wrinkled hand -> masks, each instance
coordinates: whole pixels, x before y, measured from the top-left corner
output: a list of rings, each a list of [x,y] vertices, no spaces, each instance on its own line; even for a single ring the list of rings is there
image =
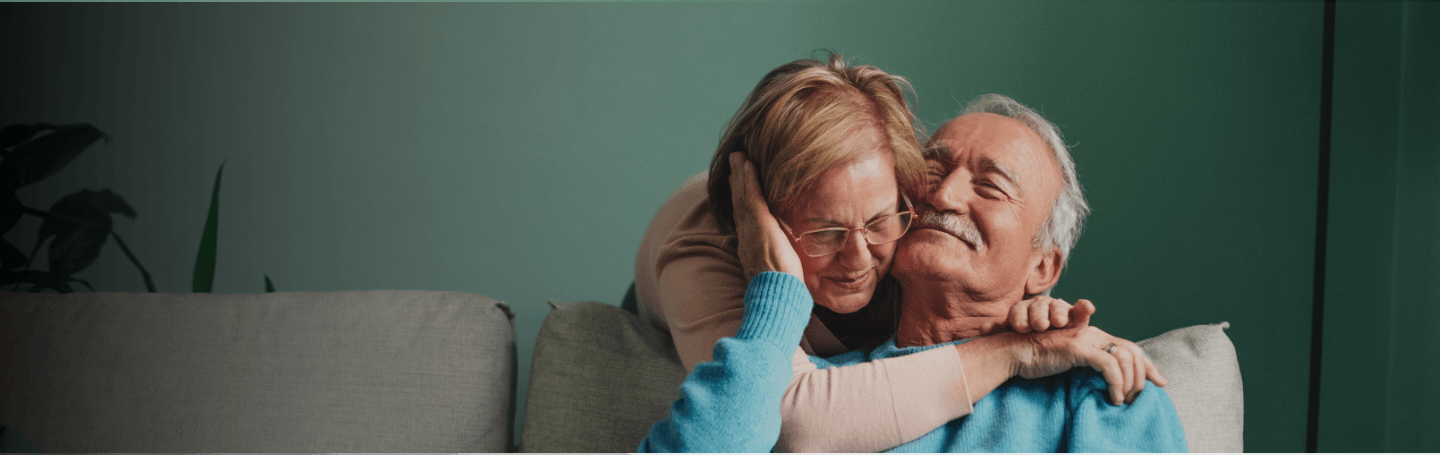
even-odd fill
[[[1090,316],[1094,314],[1096,309],[1093,303],[1084,299],[1078,300],[1075,305],[1071,305],[1063,300],[1041,295],[1019,302],[1012,306],[1005,322],[987,322],[981,329],[982,336],[1008,331],[1022,333],[1039,332],[1052,329],[1069,328],[1081,328],[1089,325]]]
[[[1127,340],[1115,337],[1095,327],[1088,326],[1027,333],[1003,333],[996,336],[1017,337],[1015,356],[1017,364],[1017,375],[1029,379],[1044,377],[1060,373],[1075,367],[1088,366],[1100,372],[1109,386],[1110,397],[1113,404],[1131,403],[1144,388],[1146,379],[1164,388],[1168,383],[1138,345]]]
[[[732,152],[729,157],[731,168],[729,179],[738,243],[738,253],[747,281],[763,271],[775,271],[787,273],[803,280],[803,272],[800,260],[788,238],[769,209],[761,191],[756,170],[743,152]]]

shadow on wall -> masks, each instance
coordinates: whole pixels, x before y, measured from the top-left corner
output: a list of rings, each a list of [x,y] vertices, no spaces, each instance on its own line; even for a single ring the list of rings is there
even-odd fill
[[[0,129],[0,189],[5,195],[0,197],[0,235],[9,232],[25,214],[43,218],[35,244],[28,256],[0,237],[0,288],[9,285],[12,291],[18,291],[22,284],[29,284],[28,292],[51,290],[62,293],[74,292],[71,283],[77,283],[92,291],[96,290],[86,281],[72,276],[94,263],[106,241],[113,236],[117,245],[139,271],[149,292],[157,292],[151,276],[118,234],[113,231],[113,214],[119,214],[134,219],[138,214],[120,196],[107,189],[96,191],[83,189],[61,198],[46,211],[27,206],[18,199],[17,190],[56,174],[90,146],[102,139],[110,141],[103,132],[88,123],[56,126],[45,124],[14,124]],[[210,293],[214,280],[217,245],[219,192],[224,166],[223,161],[216,176],[209,208],[194,269],[192,292]],[[51,240],[47,252],[48,270],[32,270],[31,266],[46,240]],[[266,292],[274,292],[274,287],[267,273],[264,278]]]

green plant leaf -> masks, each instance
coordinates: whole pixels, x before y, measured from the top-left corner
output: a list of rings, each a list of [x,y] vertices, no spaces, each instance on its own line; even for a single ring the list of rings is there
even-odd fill
[[[21,217],[23,212],[23,206],[20,202],[15,194],[12,192],[0,197],[0,235],[2,235],[10,230],[18,221]]]
[[[28,292],[35,292],[46,289],[53,289],[60,292],[74,292],[66,283],[71,280],[67,277],[58,277],[52,274],[46,272],[34,270],[19,271],[21,272],[4,271],[0,271],[0,283],[7,284],[13,283],[17,285],[21,283],[32,283],[33,285]]]
[[[62,230],[50,243],[48,249],[49,270],[53,274],[67,276],[85,269],[98,258],[101,248],[108,237],[109,231],[109,226],[100,227],[81,225],[71,225],[70,229]]]
[[[37,244],[53,234],[54,238],[47,249],[50,273],[58,277],[66,277],[87,267],[95,261],[111,231],[112,221],[109,213],[95,206],[95,199],[105,199],[100,193],[88,190],[82,190],[63,197],[47,211],[53,216],[46,218],[41,227]]]
[[[49,212],[31,210],[30,213],[45,218],[39,230],[37,241],[37,246],[50,236],[56,234],[65,226],[72,223],[87,224],[102,224],[108,227],[111,222],[110,213],[119,213],[133,219],[137,214],[120,197],[107,189],[98,191],[82,190],[64,197],[53,206]]]
[[[192,292],[201,293],[211,292],[213,285],[217,253],[218,225],[218,207],[221,182],[224,166],[222,162],[216,176],[209,209],[198,252],[193,275]]]
[[[16,188],[34,183],[56,173],[92,144],[105,137],[104,133],[89,124],[76,124],[54,127],[49,134],[41,135],[14,147],[6,158],[4,169],[13,173],[13,179],[6,183]]]
[[[125,255],[137,268],[140,272],[148,292],[157,292],[156,288],[150,275],[119,235],[112,230],[111,234],[116,241],[117,245]]]
[[[107,189],[103,189],[89,195],[88,201],[91,206],[107,214],[120,214],[132,219],[136,217],[137,213],[118,195]]]
[[[276,291],[271,280],[268,276],[268,274],[264,274],[265,290],[266,293],[272,293]]]
[[[49,274],[46,272],[35,270],[12,271],[8,270],[0,270],[0,284],[23,283],[35,283],[49,280]]]
[[[48,288],[56,290],[57,292],[66,293],[74,293],[73,289],[64,281],[46,281],[34,285],[28,292],[37,292]]]
[[[22,185],[18,181],[16,166],[13,160],[6,159],[0,162],[0,191],[10,192],[12,193]]]
[[[0,268],[7,270],[14,269],[22,266],[27,263],[27,259],[23,252],[19,250],[7,241],[0,237]]]
[[[0,149],[8,149],[29,139],[42,130],[54,128],[50,125],[41,123],[29,125],[21,124],[15,124],[9,125],[0,130]]]

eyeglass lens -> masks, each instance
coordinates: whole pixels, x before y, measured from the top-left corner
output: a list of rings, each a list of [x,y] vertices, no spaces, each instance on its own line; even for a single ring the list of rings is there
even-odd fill
[[[805,253],[812,257],[822,256],[835,253],[842,248],[852,230],[841,228],[833,228],[808,232],[800,236],[800,246]],[[861,230],[866,240],[871,244],[885,244],[899,239],[906,231],[913,215],[911,212],[902,212],[883,217],[868,224]]]

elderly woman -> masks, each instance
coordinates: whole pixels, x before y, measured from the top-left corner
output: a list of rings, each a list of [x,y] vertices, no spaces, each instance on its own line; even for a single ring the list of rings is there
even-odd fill
[[[783,65],[763,77],[727,126],[708,173],[687,180],[656,213],[642,242],[637,260],[636,287],[640,317],[670,332],[687,371],[710,359],[718,339],[736,334],[741,324],[748,277],[740,262],[730,191],[730,152],[743,151],[756,168],[764,196],[781,214],[790,235],[811,246],[799,256],[806,288],[816,304],[802,340],[791,348],[794,374],[781,409],[788,437],[782,437],[780,450],[819,449],[803,446],[808,429],[845,432],[845,422],[831,421],[831,416],[888,416],[894,421],[882,435],[865,426],[865,446],[825,447],[834,450],[870,450],[894,446],[968,412],[970,403],[954,392],[964,388],[958,356],[939,353],[833,370],[816,370],[807,355],[829,356],[883,341],[893,329],[892,297],[867,306],[886,277],[896,241],[910,222],[904,196],[921,194],[926,169],[900,79],[871,66],[847,66],[841,57],[832,54],[829,63],[806,59]],[[901,413],[887,410],[919,407],[923,401],[924,409]],[[937,412],[935,401],[946,403]]]
[[[660,209],[647,230],[637,258],[636,287],[641,317],[672,334],[681,361],[691,373],[670,418],[657,424],[640,450],[673,451],[877,451],[905,443],[971,411],[973,403],[999,384],[967,384],[962,367],[979,368],[999,364],[988,358],[963,359],[956,349],[940,349],[838,368],[817,369],[808,356],[824,357],[875,346],[893,335],[895,288],[887,275],[896,244],[913,217],[908,201],[924,196],[926,166],[916,139],[914,120],[904,100],[905,81],[870,66],[850,66],[833,54],[828,63],[805,59],[784,65],[764,76],[729,123],[707,173],[687,180]],[[775,312],[775,302],[808,302]],[[720,421],[741,416],[742,431]],[[1094,309],[1086,303],[1075,307],[1082,318]],[[788,386],[772,390],[757,385],[778,382]],[[1054,321],[1063,327],[1069,312]],[[778,334],[800,333],[794,341]]]

